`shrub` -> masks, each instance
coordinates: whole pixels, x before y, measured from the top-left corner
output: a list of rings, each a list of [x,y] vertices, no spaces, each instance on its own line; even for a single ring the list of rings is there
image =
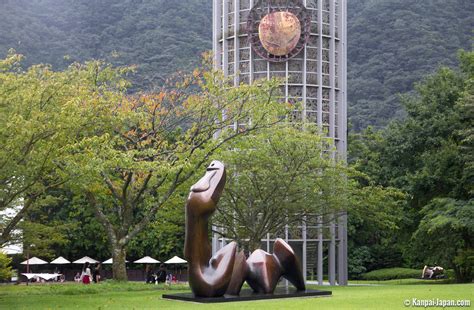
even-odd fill
[[[0,281],[6,281],[11,279],[12,273],[12,267],[10,266],[12,259],[10,258],[5,254],[1,252],[0,253]]]
[[[382,269],[372,271],[367,273],[361,277],[366,280],[379,281],[398,279],[421,278],[422,270],[406,268],[388,268]]]
[[[455,279],[456,275],[455,276],[455,271],[452,269],[447,269],[446,271],[445,269],[445,274],[447,278],[451,280],[454,279]]]

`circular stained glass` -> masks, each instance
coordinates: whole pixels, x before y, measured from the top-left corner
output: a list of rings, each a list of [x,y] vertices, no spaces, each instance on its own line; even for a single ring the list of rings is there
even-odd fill
[[[293,13],[280,11],[278,12],[274,12],[267,15],[261,20],[259,27],[259,38],[262,45],[270,54],[277,56],[283,56],[288,54],[296,47],[301,35],[301,28],[300,21]]]
[[[247,28],[249,39],[253,49],[257,54],[266,59],[273,62],[283,62],[297,55],[303,49],[309,38],[310,34],[310,29],[311,17],[301,0],[291,0],[287,1],[277,0],[260,0],[256,4],[250,11],[247,23]]]

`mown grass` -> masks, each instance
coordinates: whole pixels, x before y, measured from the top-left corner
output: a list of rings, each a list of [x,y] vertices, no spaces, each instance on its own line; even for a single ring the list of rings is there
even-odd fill
[[[188,309],[193,308],[206,309],[269,309],[273,310],[284,309],[405,309],[404,301],[411,298],[426,299],[438,298],[443,299],[469,299],[474,302],[474,284],[441,284],[435,282],[413,285],[403,280],[404,285],[380,282],[375,286],[321,287],[319,289],[334,291],[332,297],[316,298],[307,298],[265,301],[244,302],[208,305],[166,300],[162,299],[163,293],[176,293],[190,290],[185,286],[174,286],[170,287],[147,285],[140,283],[105,283],[98,285],[85,286],[76,284],[56,285],[14,286],[0,286],[0,309]],[[315,285],[312,289],[318,289]]]
[[[177,285],[167,286],[163,284],[157,285],[152,285],[134,282],[129,282],[125,283],[121,282],[108,281],[97,285],[85,285],[73,283],[59,284],[38,284],[26,286],[27,285],[0,286],[0,297],[14,294],[18,296],[51,295],[87,295],[102,294],[110,292],[118,293],[123,292],[155,291],[166,292],[180,291],[189,289],[188,285]]]

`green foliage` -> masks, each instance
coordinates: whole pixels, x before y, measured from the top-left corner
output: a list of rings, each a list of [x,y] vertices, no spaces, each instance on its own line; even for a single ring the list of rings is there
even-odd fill
[[[2,252],[0,250],[0,281],[10,280],[10,279],[12,275],[12,269],[11,265],[12,259]]]
[[[399,190],[375,185],[367,176],[331,158],[330,142],[324,138],[314,129],[307,125],[302,132],[301,126],[285,124],[235,140],[218,155],[226,162],[229,172],[228,181],[213,224],[217,226],[223,225],[226,236],[237,241],[247,250],[251,251],[260,246],[260,241],[269,232],[280,236],[284,235],[285,224],[289,224],[291,235],[293,226],[300,223],[303,216],[314,219],[314,214],[324,215],[324,220],[328,220],[330,214],[335,214],[348,209],[351,222],[362,230],[358,232],[357,240],[362,243],[368,240],[375,242],[393,234],[402,218],[400,204],[405,198]],[[364,271],[362,264],[373,259],[366,255],[352,266],[355,275]]]
[[[107,235],[103,227],[99,221],[83,196],[73,194],[69,185],[65,184],[61,193],[58,193],[58,196],[63,197],[64,201],[56,206],[51,206],[46,212],[51,215],[54,221],[62,221],[66,226],[66,235],[69,241],[67,245],[55,248],[55,253],[59,256],[74,258],[79,258],[85,256],[90,256],[92,252],[95,259],[100,259],[104,260],[111,257],[111,251],[107,241]]]
[[[455,269],[456,279],[460,282],[472,282],[474,275],[474,242],[474,200],[466,201],[462,201],[446,198],[442,199],[435,199],[422,210],[423,217],[416,232],[414,233],[413,238],[415,242],[413,251],[417,257],[423,257],[428,264],[435,264]]]
[[[190,70],[198,65],[201,53],[211,48],[212,27],[211,12],[212,6],[209,1],[199,0],[178,1],[154,0],[135,1],[129,0],[103,0],[99,1],[77,0],[68,0],[62,1],[50,0],[34,1],[20,0],[18,1],[3,1],[0,13],[0,27],[1,31],[0,54],[4,54],[9,48],[15,48],[19,53],[27,55],[26,66],[39,63],[50,63],[56,69],[65,69],[72,61],[83,62],[90,59],[104,59],[117,65],[137,65],[138,74],[133,79],[135,89],[151,89],[159,87],[173,72],[185,69]]]
[[[460,54],[461,67],[463,74],[466,76],[465,89],[460,99],[457,103],[456,107],[459,117],[458,121],[461,125],[461,129],[457,133],[460,140],[459,150],[461,158],[465,164],[462,174],[461,181],[469,195],[474,195],[474,53],[462,52]]]
[[[120,261],[124,275],[125,247],[149,226],[142,243],[137,246],[153,246],[157,243],[148,241],[165,236],[169,239],[158,247],[159,254],[180,250],[174,245],[182,236],[181,212],[176,212],[176,197],[183,198],[182,188],[200,166],[206,163],[217,149],[234,138],[279,122],[285,114],[285,108],[276,101],[277,81],[269,81],[256,86],[229,87],[226,80],[217,71],[195,70],[192,75],[178,76],[159,92],[126,97],[124,91],[128,84],[122,77],[129,72],[127,68],[114,68],[101,62],[71,65],[66,71],[56,72],[45,66],[35,66],[26,71],[16,70],[20,56],[12,55],[2,62],[1,83],[1,121],[7,125],[0,129],[4,153],[2,157],[0,209],[4,210],[24,198],[25,203],[19,206],[20,212],[12,219],[2,217],[3,235],[8,236],[22,218],[28,219],[23,224],[25,245],[35,244],[35,251],[47,257],[59,252],[73,255],[97,249],[99,255],[112,254],[115,262]],[[246,123],[251,118],[252,124],[242,130],[235,131],[230,127],[235,123]],[[108,251],[103,248],[104,235],[109,243]],[[75,236],[72,247],[67,246],[71,235]],[[135,245],[135,255],[144,252]],[[164,218],[170,215],[175,218],[171,222]],[[214,139],[215,132],[220,132],[219,139]]]
[[[211,6],[209,1],[191,0],[185,2],[120,0],[86,1],[20,0],[3,2],[0,12],[0,53],[5,54],[12,47],[27,55],[26,59],[13,53],[0,62],[0,124],[0,161],[0,211],[20,204],[25,205],[18,217],[0,218],[1,244],[11,237],[11,232],[23,216],[34,225],[59,226],[57,240],[66,236],[70,243],[45,247],[67,256],[94,253],[105,256],[112,255],[105,241],[106,232],[86,197],[78,197],[59,204],[50,200],[64,194],[50,192],[68,178],[80,178],[94,171],[113,171],[117,166],[125,170],[134,164],[134,155],[149,153],[149,148],[119,152],[128,145],[113,135],[115,129],[131,128],[147,119],[144,110],[126,119],[99,110],[115,111],[115,103],[121,102],[127,82],[121,78],[123,71],[96,61],[81,65],[72,62],[101,57],[120,65],[136,65],[137,75],[130,76],[136,84],[131,90],[155,89],[164,82],[169,74],[179,69],[189,70],[195,65],[201,52],[211,47]],[[454,205],[468,202],[474,191],[474,110],[473,53],[460,52],[460,71],[444,68],[417,86],[417,95],[410,93],[413,84],[439,65],[455,66],[455,50],[470,47],[472,1],[456,0],[447,5],[442,1],[357,1],[349,1],[349,109],[354,129],[362,129],[368,124],[383,126],[393,117],[406,116],[406,120],[395,122],[385,131],[370,130],[352,137],[350,157],[360,174],[355,173],[347,180],[353,194],[343,198],[355,206],[351,213],[350,246],[354,256],[354,274],[382,266],[398,266],[406,262],[413,265],[420,262],[409,246],[412,235],[425,215],[419,212],[437,198],[455,199]],[[172,246],[182,237],[182,205],[187,189],[183,182],[163,209],[150,217],[150,225],[129,242],[130,255],[141,255],[145,248],[155,247],[158,255],[181,250]],[[458,253],[448,250],[452,263],[465,267],[471,256],[468,248]],[[189,127],[185,120],[163,141],[172,146]],[[57,160],[71,151],[85,168],[71,169],[69,163]],[[92,190],[105,195],[110,194],[110,188],[103,191],[102,176],[94,175]],[[115,225],[120,225],[120,218],[114,215],[115,202],[107,201],[103,206]],[[146,217],[154,201],[147,200],[135,215],[138,220]],[[55,72],[48,66],[39,65],[26,70],[21,69],[40,62],[50,63],[64,72]],[[209,89],[211,95],[238,98],[236,94]],[[64,190],[78,192],[85,188],[78,184],[64,186]],[[408,194],[401,216],[400,189]],[[110,156],[102,162],[88,160],[95,155]],[[407,94],[401,101],[406,111],[401,110],[398,93]],[[325,199],[332,203],[341,198],[327,195]],[[142,172],[153,166],[143,163],[140,168]],[[148,99],[144,96],[136,102],[145,103]],[[186,163],[183,169],[191,169],[192,163]],[[160,170],[180,168],[170,165]],[[114,184],[122,184],[119,175]],[[137,178],[137,184],[143,184],[143,178]]]
[[[24,247],[28,249],[31,256],[38,256],[43,258],[52,260],[52,259],[56,258],[56,249],[67,245],[69,242],[65,233],[65,228],[63,224],[59,223],[47,223],[50,225],[46,225],[45,224],[26,221],[20,224],[19,227],[22,230]]]
[[[73,195],[67,183],[60,187],[47,192],[50,198],[49,203],[30,209],[25,218],[21,226],[26,226],[26,234],[23,234],[23,241],[26,247],[31,248],[31,255],[42,257],[61,256],[74,260],[87,255],[99,260],[109,259],[111,255],[107,240],[106,233],[83,197]],[[42,233],[36,235],[35,230],[37,226]],[[51,239],[48,233],[51,232]],[[30,247],[33,243],[35,247]]]
[[[474,251],[473,247],[468,249],[464,249],[458,250],[458,254],[454,257],[455,273],[456,279],[458,279],[458,282],[462,282],[471,283],[474,278]]]
[[[440,264],[456,269],[455,260],[463,263],[463,272],[455,272],[459,281],[468,274],[469,255],[462,254],[471,249],[473,236],[471,228],[467,221],[472,221],[472,214],[473,146],[472,132],[473,124],[473,52],[460,52],[461,65],[458,71],[443,68],[417,85],[417,95],[403,98],[407,115],[406,119],[392,122],[384,131],[375,132],[370,128],[363,133],[355,136],[356,143],[352,144],[351,161],[355,163],[358,170],[366,173],[375,184],[395,187],[407,193],[407,200],[403,206],[404,216],[400,232],[386,239],[385,252],[395,255],[403,254],[403,260],[398,265],[405,262],[415,266],[433,263]]]
[[[351,169],[349,188],[348,190],[350,194],[348,226],[349,246],[349,273],[351,277],[359,278],[361,273],[370,270],[393,266],[401,263],[401,255],[397,254],[398,243],[393,243],[393,237],[399,231],[403,224],[405,217],[403,213],[403,204],[406,197],[402,191],[392,187],[383,187],[375,184],[368,176],[357,171],[355,164]],[[391,251],[387,251],[390,247]]]
[[[12,48],[27,56],[25,66],[41,63],[50,63],[56,69],[64,69],[72,62],[100,58],[118,65],[137,65],[137,74],[133,76],[134,90],[145,90],[156,89],[173,73],[179,70],[191,70],[198,64],[201,53],[212,48],[212,6],[210,1],[200,0],[175,1],[157,0],[103,0],[99,1],[77,0],[34,0],[3,1],[0,16],[0,56]],[[378,127],[386,125],[391,118],[404,116],[398,94],[411,92],[414,83],[433,71],[440,65],[452,66],[456,64],[455,53],[459,48],[469,49],[472,35],[471,13],[474,9],[472,1],[460,0],[451,0],[448,5],[443,0],[419,1],[388,0],[370,1],[355,0],[348,2],[348,57],[349,115],[355,129],[360,130],[371,124]]]
[[[114,92],[119,93],[127,83],[117,75],[123,73],[128,69],[112,69],[99,62],[90,62],[83,65],[74,64],[64,71],[54,72],[49,66],[41,65],[34,66],[23,72],[19,67],[22,56],[11,53],[6,59],[0,60],[0,131],[0,202],[0,211],[13,208],[18,212],[11,217],[5,216],[0,221],[0,245],[11,239],[11,233],[28,210],[33,206],[47,203],[47,191],[63,184],[65,180],[60,175],[61,165],[60,160],[68,150],[68,146],[73,144],[90,130],[100,109],[110,109],[104,102],[112,102],[117,98]],[[84,101],[90,103],[91,109],[86,111],[81,108]]]
[[[422,270],[413,269],[405,268],[388,268],[384,269],[375,270],[364,274],[363,273],[362,278],[366,280],[377,281],[381,281],[397,279],[421,278]]]
[[[366,209],[362,208],[355,208],[356,212],[351,212],[348,220],[349,228],[349,272],[351,277],[359,278],[361,273],[372,270],[402,265],[403,261],[400,244],[393,238],[403,232],[407,217],[403,210],[404,203],[406,196],[401,190],[394,187],[390,187],[388,183],[381,183],[378,179],[381,168],[380,153],[381,145],[384,139],[380,132],[368,127],[363,133],[350,133],[349,154],[348,162],[353,169],[356,182],[361,189],[354,195],[356,203],[358,199],[366,205]]]
[[[386,130],[376,134],[370,129],[361,136],[355,138],[364,145],[351,150],[361,170],[369,174],[378,184],[395,186],[405,190],[415,197],[411,202],[414,207],[420,208],[435,195],[443,195],[467,197],[468,193],[469,177],[465,178],[466,182],[459,182],[465,166],[469,167],[470,162],[466,156],[469,151],[468,144],[463,145],[462,138],[459,133],[468,134],[472,120],[472,114],[465,114],[468,110],[469,96],[472,86],[472,76],[465,71],[457,72],[443,67],[438,73],[429,77],[417,86],[418,96],[405,97],[404,102],[407,116],[405,120],[393,122]],[[460,145],[466,157],[459,155]],[[464,53],[466,60],[471,53]],[[465,137],[464,141],[469,143],[469,138]]]
[[[336,213],[346,208],[348,195],[344,193],[345,183],[345,167],[331,159],[330,142],[324,138],[313,128],[307,127],[305,131],[296,125],[283,124],[235,140],[218,155],[227,164],[228,176],[227,185],[218,207],[218,212],[214,219],[214,225],[223,225],[227,237],[237,240],[246,250],[253,251],[260,246],[260,240],[269,232],[281,235],[286,224],[292,226],[300,223],[304,214],[323,214]]]
[[[279,122],[287,110],[276,99],[277,81],[266,81],[257,86],[243,85],[239,87],[230,87],[227,81],[219,72],[206,68],[202,70],[196,69],[192,75],[182,75],[171,81],[158,92],[125,96],[117,92],[119,106],[113,101],[107,102],[111,109],[104,109],[95,114],[99,120],[93,125],[94,130],[71,146],[67,155],[62,158],[63,173],[71,180],[70,185],[75,195],[83,195],[105,231],[114,262],[113,267],[114,279],[126,279],[125,268],[125,258],[128,244],[140,234],[159,233],[156,229],[145,231],[152,224],[166,224],[166,219],[156,222],[161,210],[172,211],[177,206],[174,199],[202,165],[206,164],[218,149],[233,139]],[[232,125],[248,123],[251,118],[252,123],[238,132],[232,129]],[[162,225],[162,229],[172,228],[179,233],[183,229],[175,225]],[[88,111],[94,107],[84,102],[83,110]],[[170,251],[170,243],[164,245],[164,251]],[[147,242],[154,237],[145,237]]]
[[[348,272],[351,279],[360,279],[363,273],[367,272],[366,266],[372,261],[372,257],[371,252],[369,248],[365,246],[361,246],[350,250],[348,256]]]
[[[184,206],[186,199],[186,190],[190,186],[183,186],[177,195],[165,208],[158,210],[154,220],[139,234],[131,241],[128,247],[129,257],[135,257],[140,258],[147,255],[151,256],[163,261],[176,255],[182,257],[183,253],[184,239]]]
[[[366,234],[372,234],[378,231],[378,237],[381,238],[389,234],[394,230],[398,229],[398,224],[402,218],[401,202],[405,199],[405,195],[399,190],[395,188],[378,186],[372,183],[368,185],[364,185],[360,180],[363,175],[355,173],[352,169],[348,189],[350,196],[349,208],[350,208],[352,217],[367,224]],[[376,240],[377,236],[371,237]]]
[[[367,125],[384,126],[393,118],[403,118],[404,112],[398,94],[411,94],[414,84],[433,72],[441,65],[454,67],[456,63],[455,53],[460,49],[471,49],[472,29],[472,13],[474,9],[474,2],[462,0],[450,1],[448,6],[443,0],[419,1],[389,0],[368,1],[348,1],[348,91],[350,120],[356,130],[365,129]]]

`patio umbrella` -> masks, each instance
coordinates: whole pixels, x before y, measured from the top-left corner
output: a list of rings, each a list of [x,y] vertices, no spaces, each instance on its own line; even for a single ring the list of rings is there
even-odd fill
[[[86,256],[73,262],[75,264],[85,264],[87,262],[91,264],[95,264],[100,262],[87,256]]]
[[[174,256],[174,257],[166,261],[165,264],[183,264],[187,263],[187,261],[177,256]]]
[[[134,261],[134,263],[141,264],[156,264],[161,262],[148,256],[145,257],[144,257],[138,260]]]
[[[71,262],[63,257],[61,256],[50,262],[52,263],[49,264],[58,265],[64,265],[71,264]],[[57,274],[61,274],[65,271],[64,270],[62,271],[58,268],[60,267],[56,267],[54,271],[54,276],[49,276],[41,277],[46,280],[50,280],[50,278],[56,278],[61,281],[61,277]],[[61,282],[65,280],[65,275],[63,275],[63,279]]]
[[[107,260],[103,262],[101,263],[103,264],[113,264],[113,259],[111,258]],[[130,262],[126,260],[125,262],[127,263]]]
[[[50,262],[52,263],[49,264],[62,265],[68,264],[72,263],[68,260],[62,257],[59,257],[54,260]]]
[[[36,257],[33,257],[21,263],[23,265],[42,265],[47,264],[49,263],[45,261]]]
[[[30,273],[30,266],[35,265],[44,265],[49,263],[45,261],[36,257],[32,257],[21,263],[22,265],[26,265],[27,271],[27,273]]]
[[[165,264],[174,264],[178,265],[179,264],[186,264],[187,262],[187,261],[177,256],[174,256],[174,257],[166,261]],[[175,265],[175,273],[177,276],[177,268]],[[181,275],[181,271],[180,269],[180,273]]]
[[[139,264],[144,264],[146,265],[145,272],[145,279],[148,283],[148,274],[150,270],[150,264],[156,264],[161,262],[149,256],[146,256],[138,260],[134,261],[134,263]]]

